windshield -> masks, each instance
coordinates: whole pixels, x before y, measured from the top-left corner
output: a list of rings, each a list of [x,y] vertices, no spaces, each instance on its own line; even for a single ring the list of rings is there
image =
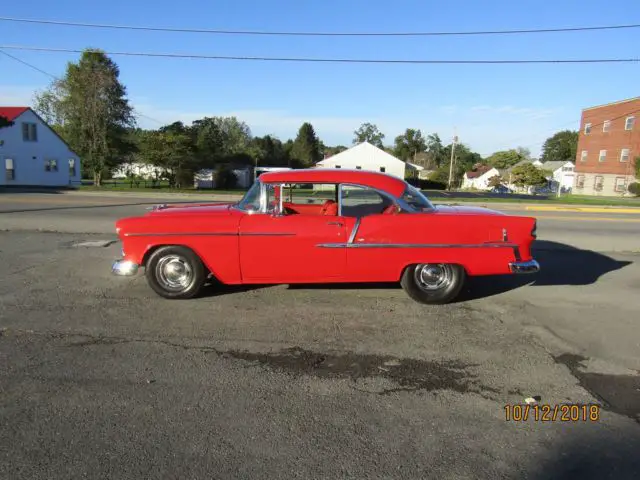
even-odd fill
[[[401,198],[405,202],[417,211],[434,210],[433,204],[429,201],[430,200],[417,189],[409,184],[406,189]]]
[[[247,192],[243,198],[235,206],[239,209],[246,211],[256,211],[260,210],[260,182],[257,180]]]

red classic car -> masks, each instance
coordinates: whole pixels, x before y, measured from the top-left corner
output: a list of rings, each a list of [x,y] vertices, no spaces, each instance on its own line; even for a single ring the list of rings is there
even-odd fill
[[[458,295],[467,276],[538,272],[540,266],[531,256],[531,245],[536,237],[536,218],[506,215],[486,208],[434,205],[418,190],[401,179],[383,173],[341,169],[304,169],[268,173],[261,175],[240,202],[228,204],[215,203],[183,206],[158,206],[144,215],[116,221],[116,230],[123,244],[123,258],[113,263],[112,272],[118,275],[134,275],[142,265],[150,287],[162,297],[174,299],[194,297],[211,276],[223,284],[258,284],[399,282],[412,299],[429,304],[450,302]]]

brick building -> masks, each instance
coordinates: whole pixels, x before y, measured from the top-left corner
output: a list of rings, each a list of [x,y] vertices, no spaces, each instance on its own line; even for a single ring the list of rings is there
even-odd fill
[[[627,187],[635,178],[634,158],[640,155],[640,97],[584,109],[582,113],[575,167],[575,180],[573,192],[577,194],[611,196],[619,196],[627,193]]]

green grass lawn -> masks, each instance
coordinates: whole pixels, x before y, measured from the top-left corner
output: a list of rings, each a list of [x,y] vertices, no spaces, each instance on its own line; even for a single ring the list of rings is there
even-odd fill
[[[497,198],[481,197],[463,198],[453,196],[449,197],[435,197],[431,198],[433,203],[517,203],[557,205],[567,204],[572,205],[611,206],[617,206],[640,207],[640,198],[617,198],[595,197],[571,195],[559,197],[553,197],[546,199],[536,198],[534,195],[529,198],[513,198],[503,197]]]

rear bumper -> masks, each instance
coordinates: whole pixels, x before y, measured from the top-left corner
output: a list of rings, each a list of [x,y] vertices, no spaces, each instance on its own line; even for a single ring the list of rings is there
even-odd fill
[[[112,266],[112,274],[119,276],[132,276],[136,274],[138,270],[139,265],[133,262],[126,260],[121,259],[114,262]]]
[[[516,274],[527,274],[536,273],[540,271],[540,266],[537,261],[532,259],[533,260],[522,262],[513,262],[509,264],[510,272]]]

